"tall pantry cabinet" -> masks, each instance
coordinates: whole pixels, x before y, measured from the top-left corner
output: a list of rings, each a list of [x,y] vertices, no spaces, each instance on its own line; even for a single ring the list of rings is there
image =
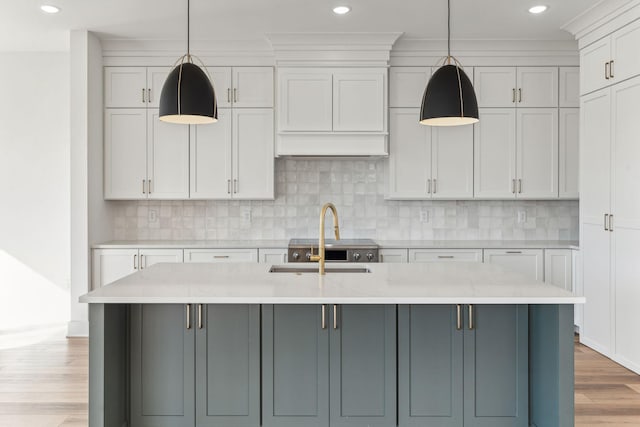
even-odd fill
[[[640,177],[640,146],[637,139],[640,132],[640,122],[637,117],[637,100],[640,96],[640,64],[636,53],[622,47],[640,44],[640,25],[632,23],[584,47],[581,52],[581,62],[584,69],[581,87],[581,202],[580,206],[581,236],[581,249],[583,256],[583,286],[586,299],[581,337],[582,342],[610,357],[628,368],[640,373],[640,343],[635,322],[637,309],[640,304],[640,213],[640,193],[637,188]],[[620,64],[620,71],[616,71],[616,64]]]

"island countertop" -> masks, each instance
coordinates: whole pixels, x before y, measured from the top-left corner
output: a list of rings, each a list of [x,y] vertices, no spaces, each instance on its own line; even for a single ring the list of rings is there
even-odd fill
[[[154,265],[80,297],[80,302],[98,304],[331,304],[582,304],[585,299],[563,289],[527,278],[519,274],[507,271],[498,265],[475,263],[376,264],[357,264],[339,265],[345,268],[367,267],[370,273],[328,273],[324,277],[314,273],[270,273],[271,264],[243,263],[213,264],[205,263],[163,263]],[[304,264],[303,268],[314,268],[317,264]],[[335,263],[326,266],[337,267]]]

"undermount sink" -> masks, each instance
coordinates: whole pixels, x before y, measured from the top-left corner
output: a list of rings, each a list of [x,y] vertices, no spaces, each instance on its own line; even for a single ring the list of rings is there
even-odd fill
[[[299,265],[273,265],[268,272],[273,273],[293,273],[297,274],[308,273],[319,273],[319,269],[318,265],[312,265],[305,266]],[[365,266],[328,266],[324,269],[326,273],[371,273],[371,270]]]

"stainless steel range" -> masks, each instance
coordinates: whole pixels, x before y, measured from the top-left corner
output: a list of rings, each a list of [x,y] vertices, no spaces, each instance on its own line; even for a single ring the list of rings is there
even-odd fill
[[[339,240],[326,240],[325,247],[325,256],[327,262],[365,262],[376,263],[379,259],[379,247],[372,239],[341,239]],[[291,239],[288,248],[288,261],[293,263],[298,262],[310,262],[311,254],[318,255],[318,239]]]

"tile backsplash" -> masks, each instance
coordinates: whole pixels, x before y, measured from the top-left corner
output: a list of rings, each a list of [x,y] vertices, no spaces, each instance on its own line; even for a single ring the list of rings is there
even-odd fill
[[[342,238],[362,237],[384,240],[578,240],[578,201],[384,201],[386,159],[326,159],[321,160],[277,159],[275,167],[276,200],[269,201],[115,201],[115,240],[148,240],[285,239],[293,237],[315,237],[318,233],[318,215],[322,204],[331,200],[338,209]],[[518,222],[518,215],[524,212],[525,222]],[[327,213],[328,234],[331,219]]]

